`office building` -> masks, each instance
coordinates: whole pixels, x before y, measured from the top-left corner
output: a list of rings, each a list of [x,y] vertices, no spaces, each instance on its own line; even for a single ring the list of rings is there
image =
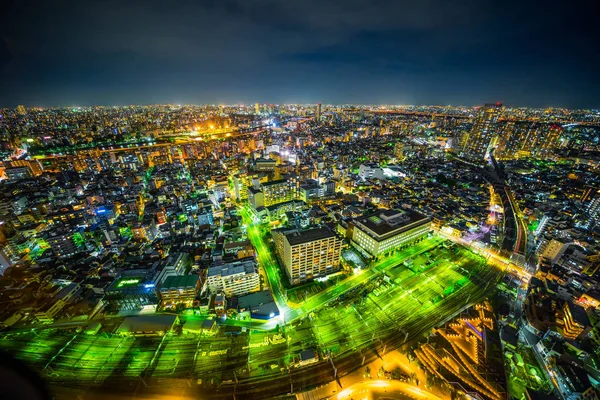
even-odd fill
[[[340,265],[341,246],[342,242],[330,229],[323,227],[301,231],[299,230],[272,230],[275,243],[275,251],[287,274],[290,284],[295,285],[309,280],[318,277],[327,275],[338,270]]]
[[[358,218],[354,220],[354,229],[352,235],[352,242],[356,246],[364,253],[376,258],[395,249],[425,237],[431,229],[431,219],[411,210],[383,210],[370,215]]]

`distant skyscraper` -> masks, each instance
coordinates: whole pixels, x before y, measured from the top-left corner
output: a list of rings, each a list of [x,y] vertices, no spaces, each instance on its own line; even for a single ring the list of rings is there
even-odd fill
[[[600,213],[600,193],[596,192],[593,196],[587,207],[586,212],[586,219],[584,223],[584,227],[588,229],[592,228],[596,225],[598,217]]]
[[[259,103],[255,103],[255,113],[258,114],[260,113],[260,107]]]
[[[320,121],[321,115],[321,108],[322,104],[321,103],[317,103],[316,116],[316,120],[319,121]]]
[[[22,105],[18,105],[16,110],[19,115],[25,115],[27,113],[26,108]]]
[[[495,128],[502,105],[498,103],[496,104],[487,104],[480,110],[480,114],[476,119],[471,131],[468,133],[462,149],[462,155],[474,161],[483,161],[484,158],[495,136]]]
[[[514,159],[531,157],[540,158],[545,158],[552,154],[553,150],[558,146],[558,141],[562,131],[562,126],[554,124],[550,125],[523,121],[516,122],[512,121],[507,121],[503,126],[498,128],[498,142],[494,154],[497,159]]]

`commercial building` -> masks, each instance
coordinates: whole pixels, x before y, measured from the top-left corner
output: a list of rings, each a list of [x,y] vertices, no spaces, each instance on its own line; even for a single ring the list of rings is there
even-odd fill
[[[299,230],[276,230],[272,231],[275,243],[275,251],[287,274],[290,284],[295,285],[317,277],[327,275],[338,270],[340,265],[341,246],[342,242],[330,229],[323,227],[301,231]]]
[[[126,317],[117,330],[116,333],[123,336],[150,336],[157,335],[162,336],[172,330],[175,325],[179,322],[179,316],[168,314],[162,314],[160,315],[149,315],[130,317]]]
[[[155,283],[147,280],[142,276],[128,276],[115,279],[105,291],[105,295],[104,299],[110,307],[116,310],[137,310],[149,306],[156,306],[158,302],[155,289]]]
[[[362,217],[354,220],[354,229],[352,235],[352,242],[356,246],[373,257],[377,257],[409,243],[413,242],[426,236],[431,229],[431,219],[411,210],[386,210]]]
[[[170,276],[164,281],[160,287],[159,292],[162,307],[173,307],[181,304],[186,307],[190,307],[194,301],[198,292],[200,285],[199,276],[195,274],[191,275]]]
[[[212,267],[208,269],[207,286],[211,293],[223,292],[228,296],[240,296],[260,290],[260,277],[255,260],[251,258]]]

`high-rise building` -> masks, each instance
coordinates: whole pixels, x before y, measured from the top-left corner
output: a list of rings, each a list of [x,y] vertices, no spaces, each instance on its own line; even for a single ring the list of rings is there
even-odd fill
[[[287,274],[290,284],[295,285],[314,278],[327,275],[339,269],[342,242],[329,228],[321,227],[302,231],[298,230],[272,230],[275,243],[275,251]]]
[[[317,103],[316,116],[316,121],[320,121],[321,117],[321,109],[322,105],[321,103]]]
[[[255,112],[256,114],[260,114],[260,107],[259,103],[255,103]]]
[[[18,105],[16,109],[17,113],[20,115],[25,115],[27,113],[26,108],[22,105]]]
[[[585,310],[583,307],[570,301],[565,301],[557,319],[557,324],[559,327],[559,331],[565,339],[575,340],[580,337],[586,336],[586,335],[592,328],[589,319]]]
[[[498,159],[516,159],[529,157],[544,158],[551,154],[558,144],[558,140],[562,131],[561,125],[551,124],[547,124],[531,123],[527,121],[509,121],[504,123],[499,131],[498,141],[494,155]]]
[[[498,103],[496,104],[487,104],[481,109],[479,114],[475,121],[471,130],[467,135],[461,155],[474,161],[483,161],[495,139],[496,134],[495,130],[498,118],[502,105]]]

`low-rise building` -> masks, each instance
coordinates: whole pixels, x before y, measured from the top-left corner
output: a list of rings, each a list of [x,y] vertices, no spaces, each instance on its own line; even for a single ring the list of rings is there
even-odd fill
[[[35,318],[41,323],[51,323],[59,312],[63,310],[64,308],[78,292],[80,288],[80,285],[76,283],[72,283],[61,289],[48,303],[47,303],[35,313]]]
[[[212,293],[217,293],[222,292],[229,296],[240,296],[260,290],[260,277],[255,260],[252,258],[240,260],[221,265],[214,266],[208,269],[207,286]]]
[[[270,291],[262,291],[244,296],[238,298],[238,308],[240,312],[249,312],[251,317],[252,318],[266,320],[279,316],[279,310]]]
[[[162,336],[172,330],[174,326],[179,322],[179,317],[171,314],[162,314],[160,315],[147,315],[131,317],[126,317],[117,330],[116,333],[123,336],[152,336],[157,335]]]
[[[362,250],[373,257],[377,257],[410,243],[423,238],[430,232],[431,228],[430,218],[424,216],[412,210],[383,210],[370,215],[354,219],[354,228],[352,238],[352,242]]]
[[[114,280],[105,290],[105,295],[104,299],[113,310],[137,310],[149,306],[157,306],[158,300],[155,289],[155,282],[146,280],[143,276],[124,276]]]
[[[200,284],[199,276],[196,273],[191,275],[170,276],[161,285],[158,293],[161,299],[161,303],[162,307],[173,307],[181,304],[189,308],[193,303],[199,290]]]

